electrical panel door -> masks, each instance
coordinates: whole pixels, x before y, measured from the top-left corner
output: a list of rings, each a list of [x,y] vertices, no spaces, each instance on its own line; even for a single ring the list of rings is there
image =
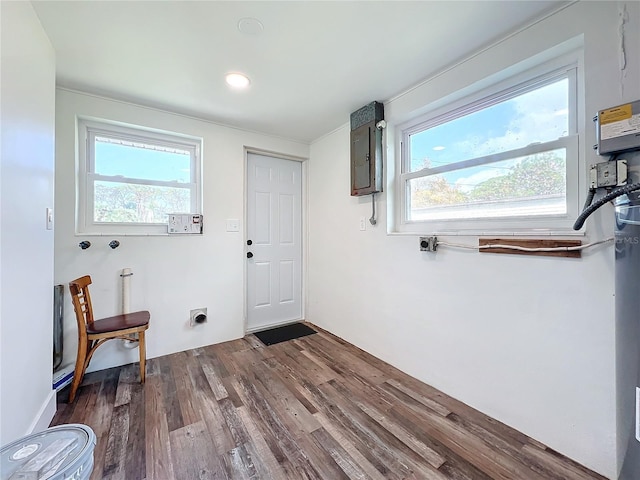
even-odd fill
[[[371,129],[370,125],[364,125],[353,131],[351,135],[351,156],[352,196],[356,192],[371,188],[371,162],[372,158]]]
[[[378,127],[378,123],[383,119],[383,105],[377,101],[372,103],[351,114],[351,196],[357,196],[366,195],[382,191],[382,129]]]

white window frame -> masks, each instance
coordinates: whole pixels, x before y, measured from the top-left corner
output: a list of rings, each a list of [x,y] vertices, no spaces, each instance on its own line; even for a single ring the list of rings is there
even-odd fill
[[[170,213],[202,213],[202,139],[195,137],[95,119],[78,118],[77,124],[78,132],[78,167],[76,227],[76,235],[167,235],[167,224],[132,222],[94,222],[94,182],[104,180],[143,185],[185,188],[191,191],[191,212],[166,212]],[[155,180],[102,175],[95,173],[95,136],[112,138],[125,141],[145,143],[188,151],[191,159],[190,183],[159,181]]]
[[[582,177],[585,171],[580,162],[584,124],[580,121],[582,114],[582,69],[581,52],[576,52],[559,57],[495,83],[461,99],[454,100],[427,113],[397,126],[395,130],[395,180],[394,184],[395,220],[392,227],[395,233],[406,233],[440,235],[575,235],[572,225],[579,212],[580,189],[583,185]],[[424,170],[409,172],[410,167],[409,136],[468,114],[489,107],[507,99],[543,86],[564,76],[569,79],[569,134],[552,141],[530,145],[510,151],[470,159],[457,164],[458,168],[470,167],[566,147],[566,190],[567,212],[563,215],[530,216],[409,221],[409,190],[406,185],[410,179],[426,176]],[[450,170],[449,166],[426,169],[430,175]]]

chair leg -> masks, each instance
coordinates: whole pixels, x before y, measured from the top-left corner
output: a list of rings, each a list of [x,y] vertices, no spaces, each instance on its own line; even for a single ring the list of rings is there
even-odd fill
[[[87,337],[80,337],[78,343],[78,349],[76,362],[73,379],[69,396],[69,403],[73,403],[79,386],[82,381],[85,371],[86,367],[87,347]]]
[[[138,334],[139,340],[140,367],[140,378],[141,383],[145,383],[146,363],[146,355],[145,336],[145,332],[141,330]]]

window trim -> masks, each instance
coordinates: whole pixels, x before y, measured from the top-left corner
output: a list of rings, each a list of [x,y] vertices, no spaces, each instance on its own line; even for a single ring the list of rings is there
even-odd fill
[[[583,184],[582,175],[584,171],[580,163],[583,129],[580,114],[579,92],[581,92],[582,70],[581,49],[555,58],[528,70],[516,72],[508,77],[498,74],[501,79],[487,86],[479,87],[472,93],[461,98],[455,91],[449,97],[453,100],[438,105],[430,111],[396,126],[394,139],[395,154],[393,187],[394,217],[390,225],[391,233],[403,234],[478,235],[566,235],[585,234],[571,230],[572,221],[579,212],[579,189]],[[409,179],[425,177],[425,172],[432,174],[461,169],[468,166],[485,164],[566,147],[567,214],[555,215],[433,220],[409,220],[409,190],[406,186]],[[569,78],[569,135],[540,144],[534,144],[507,151],[474,158],[450,165],[442,166],[410,172],[409,136],[501,102],[552,83],[564,77]]]
[[[167,235],[166,223],[94,222],[93,215],[95,200],[92,187],[97,180],[114,181],[142,185],[178,187],[188,189],[191,193],[191,212],[183,213],[202,213],[202,138],[98,119],[77,117],[78,150],[77,165],[76,235]],[[103,175],[95,173],[95,144],[94,140],[97,135],[131,142],[148,143],[168,148],[175,148],[189,151],[191,159],[190,183],[170,182],[139,178]]]

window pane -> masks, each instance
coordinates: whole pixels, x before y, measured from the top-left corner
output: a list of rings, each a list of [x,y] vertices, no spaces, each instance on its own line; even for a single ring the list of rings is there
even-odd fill
[[[565,214],[567,210],[566,201],[566,149],[560,149],[551,151],[435,175],[408,180],[410,206],[408,216],[410,221],[475,218],[526,216]]]
[[[105,223],[167,223],[167,213],[182,212],[190,212],[190,188],[163,187],[104,181],[95,181],[94,186],[94,222]]]
[[[181,149],[164,147],[155,145],[95,136],[95,173],[107,176],[122,176],[130,178],[187,183],[191,182],[191,157],[189,151]]]
[[[569,135],[569,83],[568,78],[560,80],[494,105],[412,135],[409,139],[410,162],[409,171],[415,171],[449,164],[524,147],[533,143],[542,143]]]

